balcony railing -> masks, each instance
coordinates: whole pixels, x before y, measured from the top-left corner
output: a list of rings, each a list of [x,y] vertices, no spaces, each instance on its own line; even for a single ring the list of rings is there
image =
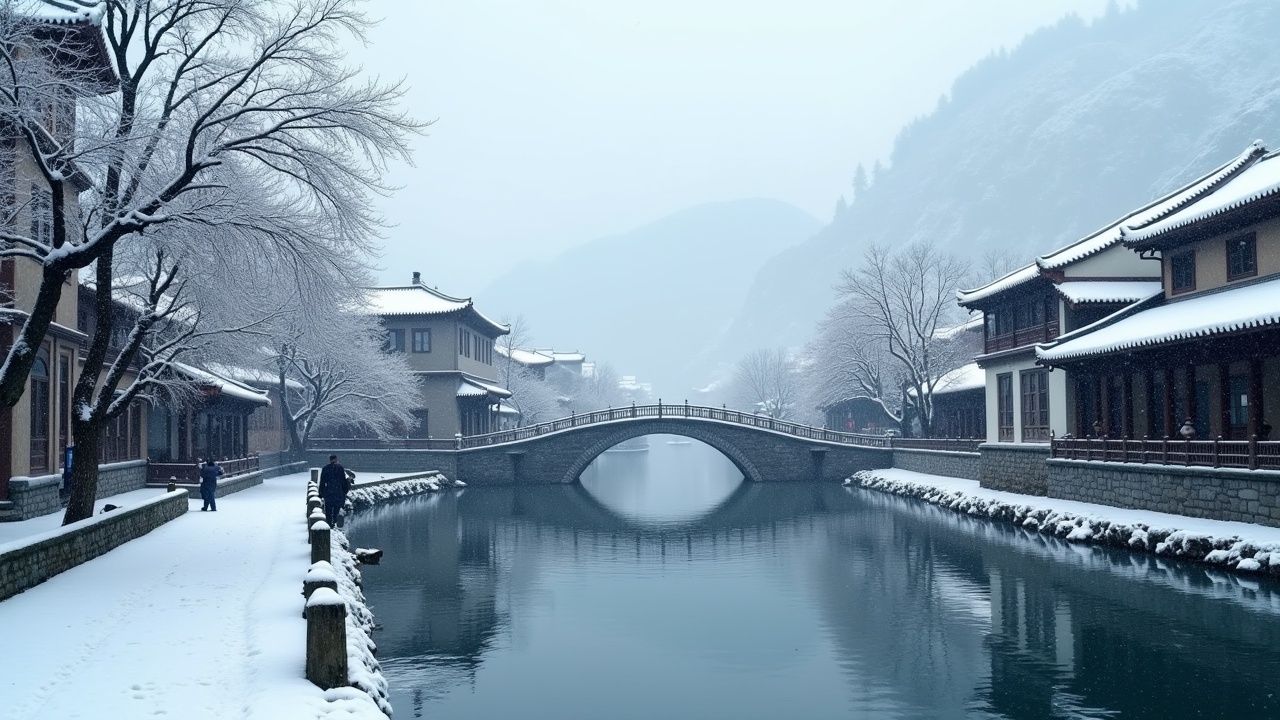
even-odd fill
[[[991,353],[1018,348],[1048,341],[1057,338],[1060,330],[1058,321],[1054,320],[1043,324],[1006,333],[987,337],[985,345],[985,353]]]
[[[417,438],[343,438],[323,437],[321,438],[310,438],[307,443],[307,449],[315,451],[346,450],[453,450],[458,448],[455,439]]]
[[[1154,440],[1119,440],[1096,438],[1056,438],[1051,441],[1051,457],[1075,460],[1229,468],[1280,470],[1280,441],[1262,441],[1255,438],[1248,440],[1176,440],[1172,439]]]
[[[200,482],[199,473],[201,463],[191,462],[161,463],[149,461],[147,467],[147,483],[165,483],[172,479],[181,484],[195,484]],[[246,457],[218,461],[218,464],[224,471],[223,479],[258,471],[260,467],[257,454]]]

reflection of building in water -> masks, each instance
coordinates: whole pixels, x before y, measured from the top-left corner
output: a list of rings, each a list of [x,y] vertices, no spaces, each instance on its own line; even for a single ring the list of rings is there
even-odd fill
[[[976,706],[1008,717],[1188,717],[1280,717],[1280,699],[1266,690],[1280,669],[1280,589],[1267,580],[1247,589],[1226,577],[1215,583],[1201,567],[1177,565],[1124,552],[1073,545],[1007,525],[974,520],[947,510],[894,497],[864,493],[858,498],[866,509],[842,522],[842,531],[854,537],[839,552],[886,555],[881,564],[896,561],[910,578],[879,580],[886,588],[875,587],[888,602],[902,602],[902,591],[888,593],[896,584],[924,591],[944,586],[943,577],[954,573],[969,582],[970,591],[942,595],[944,612],[921,602],[905,616],[940,629],[933,631],[950,639],[964,634],[942,630],[957,608],[985,595],[990,607],[980,623],[986,638],[987,681],[974,687]],[[886,610],[860,606],[874,624],[885,621]],[[914,630],[903,641],[912,642],[924,631]],[[858,529],[861,525],[886,526],[877,531]]]

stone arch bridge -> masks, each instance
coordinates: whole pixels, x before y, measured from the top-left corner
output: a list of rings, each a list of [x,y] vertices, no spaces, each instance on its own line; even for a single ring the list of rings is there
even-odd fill
[[[320,439],[313,442],[313,462],[321,465],[329,452],[339,453],[345,466],[368,472],[408,472],[434,468],[469,484],[482,485],[576,482],[583,471],[604,451],[626,440],[653,434],[670,434],[698,440],[720,451],[751,481],[785,481],[840,480],[859,470],[892,466],[892,448],[887,437],[842,433],[722,408],[658,404],[603,410],[507,431],[447,440],[405,440],[386,443],[366,440]]]

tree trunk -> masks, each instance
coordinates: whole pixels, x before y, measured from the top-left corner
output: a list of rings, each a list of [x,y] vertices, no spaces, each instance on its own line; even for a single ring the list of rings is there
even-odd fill
[[[98,459],[100,455],[100,441],[103,421],[84,421],[73,419],[72,428],[76,444],[72,473],[70,498],[64,515],[63,526],[92,516],[97,495],[98,475]]]
[[[23,324],[9,356],[7,371],[0,379],[0,406],[9,407],[15,406],[25,391],[29,374],[38,350],[55,315],[61,296],[63,282],[62,273],[53,271],[45,266],[36,301],[28,318]]]

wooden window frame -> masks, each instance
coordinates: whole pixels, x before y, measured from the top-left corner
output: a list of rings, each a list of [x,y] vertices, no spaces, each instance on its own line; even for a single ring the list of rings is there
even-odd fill
[[[413,353],[431,353],[431,330],[429,329],[413,329],[411,332],[412,343],[411,348]],[[425,337],[425,343],[419,341]]]
[[[1196,251],[1193,249],[1169,255],[1169,278],[1171,294],[1182,294],[1195,291],[1197,283],[1196,260]],[[1190,270],[1190,281],[1189,285],[1179,287],[1178,282],[1177,264],[1181,261],[1186,261]]]
[[[1228,282],[1257,276],[1257,258],[1256,233],[1249,232],[1226,239],[1225,244],[1226,268]],[[1248,267],[1239,271],[1235,271],[1233,251],[1248,247],[1247,253]]]
[[[387,331],[387,338],[385,348],[387,352],[405,352],[404,333],[406,332],[402,329],[392,329]]]
[[[1021,442],[1044,442],[1049,440],[1050,425],[1049,408],[1048,372],[1044,369],[1029,369],[1020,372],[1020,407],[1022,423],[1021,432]]]
[[[997,374],[997,395],[996,402],[997,424],[997,434],[999,442],[1013,442],[1014,438],[1013,392],[1012,384],[1013,372]]]

